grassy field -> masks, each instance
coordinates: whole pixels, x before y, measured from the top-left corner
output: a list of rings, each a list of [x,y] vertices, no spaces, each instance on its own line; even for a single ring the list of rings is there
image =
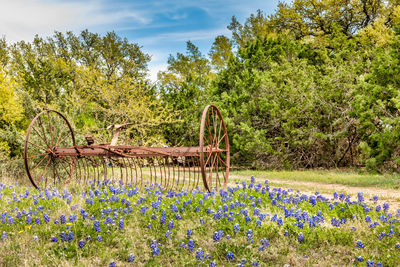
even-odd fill
[[[269,172],[253,171],[232,171],[229,190],[207,193],[200,190],[192,192],[168,192],[150,184],[147,189],[139,191],[129,185],[107,184],[70,185],[62,189],[51,188],[39,191],[21,183],[17,184],[11,179],[0,176],[0,266],[60,266],[238,266],[313,266],[354,266],[396,266],[400,260],[400,211],[396,201],[396,176],[389,176],[323,171]],[[394,193],[393,199],[387,194],[382,192]]]
[[[299,181],[320,183],[327,184],[338,184],[359,187],[373,187],[397,189],[400,189],[400,175],[382,174],[371,174],[367,173],[363,174],[348,170],[344,171],[328,170],[318,170],[296,171],[268,171],[246,170],[239,171],[231,171],[230,175],[235,180],[239,181],[245,177],[255,176],[260,179],[288,180],[293,181]]]

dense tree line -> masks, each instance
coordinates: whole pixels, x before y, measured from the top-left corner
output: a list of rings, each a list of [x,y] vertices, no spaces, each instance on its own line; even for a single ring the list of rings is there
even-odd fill
[[[68,115],[79,136],[92,131],[100,141],[109,140],[109,133],[105,130],[108,125],[128,121],[134,123],[125,136],[134,145],[167,145],[171,146],[194,145],[198,143],[199,120],[205,104],[214,103],[220,107],[227,124],[230,140],[233,165],[263,168],[300,168],[365,166],[377,171],[398,171],[400,161],[400,66],[400,2],[377,0],[332,1],[328,0],[295,0],[290,3],[280,3],[275,13],[268,16],[260,10],[253,14],[242,24],[234,17],[228,27],[232,33],[231,37],[217,36],[208,55],[203,55],[193,43],[188,40],[186,52],[169,56],[167,70],[159,73],[157,83],[150,82],[147,77],[147,67],[150,57],[142,52],[138,44],[131,43],[112,32],[103,36],[85,31],[78,34],[57,32],[46,40],[37,36],[32,42],[7,43],[4,39],[0,41],[0,159],[21,156],[24,132],[32,116],[44,108],[54,108]]]

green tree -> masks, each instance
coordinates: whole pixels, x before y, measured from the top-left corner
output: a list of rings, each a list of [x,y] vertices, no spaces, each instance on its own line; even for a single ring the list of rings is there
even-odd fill
[[[223,69],[226,65],[229,59],[229,58],[233,56],[232,46],[233,44],[231,40],[225,36],[221,35],[216,37],[214,42],[213,43],[211,48],[209,54],[213,67],[217,72]]]
[[[390,49],[381,48],[378,52],[378,56],[371,64],[371,71],[364,76],[359,85],[351,103],[353,109],[351,115],[356,119],[362,140],[360,144],[361,158],[370,169],[383,171],[388,170],[394,170],[398,171],[400,167],[399,141],[400,135],[400,77],[400,40],[399,29],[396,34],[391,43]]]
[[[359,73],[359,64],[364,60],[352,52],[352,46],[342,48],[347,52],[331,54],[329,49],[317,49],[293,40],[279,37],[255,41],[246,47],[239,49],[237,57],[230,61],[227,68],[220,73],[213,85],[215,98],[226,117],[227,125],[230,134],[233,162],[241,165],[245,164],[255,167],[291,168],[308,167],[336,167],[354,163],[355,150],[359,140],[353,121],[347,114],[352,93],[356,84],[355,78]],[[352,53],[352,62],[347,58]]]
[[[180,123],[169,125],[164,128],[166,137],[169,145],[173,146],[182,145],[191,145],[198,144],[199,124],[201,113],[207,102],[207,98],[209,94],[208,89],[212,80],[214,75],[211,71],[211,66],[209,60],[202,55],[198,48],[192,42],[188,41],[187,44],[186,54],[178,53],[175,57],[171,55],[168,60],[168,66],[167,71],[158,73],[159,88],[164,104],[172,109],[179,114],[178,117]]]

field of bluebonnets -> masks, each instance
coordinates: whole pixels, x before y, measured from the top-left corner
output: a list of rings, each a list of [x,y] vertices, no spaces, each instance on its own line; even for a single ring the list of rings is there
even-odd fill
[[[295,190],[271,187],[267,179],[261,182],[252,177],[246,182],[239,182],[225,190],[214,191],[210,193],[199,190],[191,191],[167,191],[154,184],[148,184],[144,190],[108,181],[101,183],[92,182],[86,185],[75,185],[62,190],[51,188],[37,190],[32,187],[16,183],[0,184],[0,265],[11,266],[31,265],[66,266],[76,265],[115,266],[248,266],[288,265],[293,266],[317,265],[396,266],[400,261],[400,211],[391,208],[376,197],[365,200],[362,191],[354,196],[342,194],[322,195],[317,192],[307,195]]]

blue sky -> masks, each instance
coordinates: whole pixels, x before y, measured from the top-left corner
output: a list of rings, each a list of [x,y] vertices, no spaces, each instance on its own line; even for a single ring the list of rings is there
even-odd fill
[[[5,36],[10,43],[21,40],[31,41],[36,33],[43,37],[52,35],[54,31],[63,31],[71,30],[77,33],[85,28],[93,32],[102,33],[109,31],[115,31],[118,35],[142,46],[143,51],[151,55],[152,59],[149,65],[150,76],[154,80],[157,72],[166,68],[168,56],[185,51],[186,41],[190,40],[199,47],[203,54],[207,54],[215,37],[222,34],[231,37],[230,32],[227,28],[234,14],[241,23],[259,8],[269,15],[275,11],[278,0],[263,0],[244,1],[236,0],[214,1],[195,1],[191,0],[181,1],[176,0],[172,1],[152,0],[143,1],[131,0],[102,1],[94,0],[74,0],[66,1],[44,0],[0,0],[0,36]]]

